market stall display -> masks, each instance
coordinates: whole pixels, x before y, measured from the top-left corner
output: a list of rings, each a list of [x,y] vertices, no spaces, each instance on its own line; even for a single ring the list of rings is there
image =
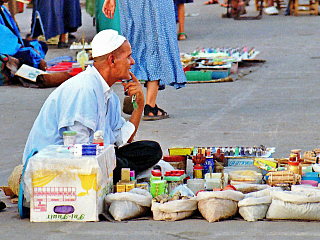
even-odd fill
[[[151,194],[147,191],[143,189],[135,188],[128,192],[114,193],[108,194],[105,198],[106,204],[106,208],[117,222],[118,221],[130,219],[140,217],[146,215],[150,209],[152,198]]]
[[[242,217],[247,221],[256,221],[265,218],[267,211],[272,200],[272,196],[265,196],[261,197],[257,197],[259,198],[252,197],[246,198],[238,202],[239,212]]]
[[[266,218],[272,220],[282,219],[309,220],[319,220],[320,187],[319,164],[315,163],[311,164],[302,157],[300,149],[294,149],[289,153],[287,158],[275,159],[271,157],[276,148],[269,148],[262,145],[258,147],[205,147],[173,148],[169,150],[169,155],[162,157],[168,161],[163,161],[174,170],[161,170],[160,165],[151,170],[150,182],[141,182],[135,178],[135,172],[128,168],[123,168],[121,172],[121,180],[112,188],[110,179],[114,163],[114,157],[111,153],[111,147],[106,148],[97,144],[82,145],[82,156],[76,154],[77,146],[70,143],[65,146],[50,146],[31,158],[26,168],[24,198],[30,202],[31,221],[97,221],[99,213],[108,211],[116,221],[131,219],[146,215],[152,211],[154,220],[173,221],[180,220],[191,217],[197,209],[208,222],[213,222],[231,218],[238,213],[247,221],[257,221]],[[17,166],[10,177],[10,186],[16,192],[15,181],[18,185],[21,166]],[[84,207],[94,215],[87,213],[78,213],[80,204]],[[41,196],[45,196],[47,200],[47,208],[43,210]],[[64,191],[68,191],[68,205],[61,202],[66,196]],[[312,151],[315,158],[320,157],[319,153]],[[104,159],[111,159],[107,165],[103,164]],[[9,187],[1,187],[9,190],[14,194]],[[52,208],[54,213],[47,212]],[[84,204],[81,199],[86,199]],[[104,205],[100,204],[105,201]]]
[[[260,53],[259,51],[256,51],[254,47],[248,50],[247,47],[238,48],[240,47],[230,48],[232,47],[221,47],[219,48],[198,48],[190,54],[184,53],[181,57],[182,64],[184,68],[185,74],[188,82],[217,82],[214,80],[221,79],[225,79],[225,81],[234,81],[231,79],[227,79],[229,75],[233,73],[237,73],[238,69],[238,63],[242,61],[255,59]]]
[[[244,198],[244,194],[240,192],[231,190],[227,190],[225,191],[203,192],[199,192],[197,197],[198,203],[198,208],[203,217],[209,222],[213,222],[228,218],[234,216],[238,211],[238,202]]]
[[[176,191],[171,197],[165,194],[164,195],[160,195],[152,200],[152,204],[151,209],[153,213],[153,219],[155,220],[174,221],[184,219],[190,217],[197,209],[197,202],[196,197],[182,196],[180,191]]]

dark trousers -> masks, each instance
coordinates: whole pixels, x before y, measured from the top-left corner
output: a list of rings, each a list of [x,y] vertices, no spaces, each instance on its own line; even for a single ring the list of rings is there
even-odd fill
[[[136,141],[121,147],[115,149],[116,157],[116,167],[113,172],[113,180],[115,185],[121,178],[121,168],[130,168],[130,170],[134,170],[136,175],[145,170],[153,166],[158,163],[158,162],[162,157],[162,150],[158,142],[152,141]]]

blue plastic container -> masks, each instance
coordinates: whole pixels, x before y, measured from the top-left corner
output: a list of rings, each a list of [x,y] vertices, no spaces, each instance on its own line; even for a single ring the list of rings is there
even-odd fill
[[[211,78],[214,79],[219,79],[227,77],[230,75],[230,69],[224,69],[222,70],[216,70],[212,71]]]
[[[319,172],[307,172],[306,171],[305,176],[302,177],[301,180],[310,180],[317,181],[319,184],[320,182]]]
[[[204,164],[203,165],[204,176],[206,173],[210,173],[210,165],[211,167],[211,171],[213,174],[214,168],[214,163],[212,155],[211,157],[206,157],[206,160]]]

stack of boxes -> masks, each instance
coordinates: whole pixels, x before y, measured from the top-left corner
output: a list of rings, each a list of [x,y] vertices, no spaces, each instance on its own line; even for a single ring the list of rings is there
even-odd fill
[[[129,169],[131,168],[122,168],[121,171],[121,179],[116,185],[116,192],[127,192],[133,189],[134,188],[140,188],[144,189],[148,191],[149,189],[149,187],[147,183],[137,183],[136,179],[135,178],[135,171],[131,170]]]

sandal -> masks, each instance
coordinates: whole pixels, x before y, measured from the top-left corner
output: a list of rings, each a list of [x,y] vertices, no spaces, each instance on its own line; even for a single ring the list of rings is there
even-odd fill
[[[162,109],[157,107],[159,106],[155,105],[155,107],[151,107],[150,105],[146,104],[144,108],[144,115],[143,120],[146,121],[151,121],[164,119],[169,118],[169,115]],[[152,113],[153,115],[154,116],[149,116],[149,113]],[[161,115],[157,115],[159,111],[160,113],[161,111]]]
[[[182,32],[177,34],[179,35],[176,37],[178,37],[178,41],[185,40],[187,39],[187,37],[186,33]],[[185,36],[185,38],[183,39],[179,37],[181,36]]]

